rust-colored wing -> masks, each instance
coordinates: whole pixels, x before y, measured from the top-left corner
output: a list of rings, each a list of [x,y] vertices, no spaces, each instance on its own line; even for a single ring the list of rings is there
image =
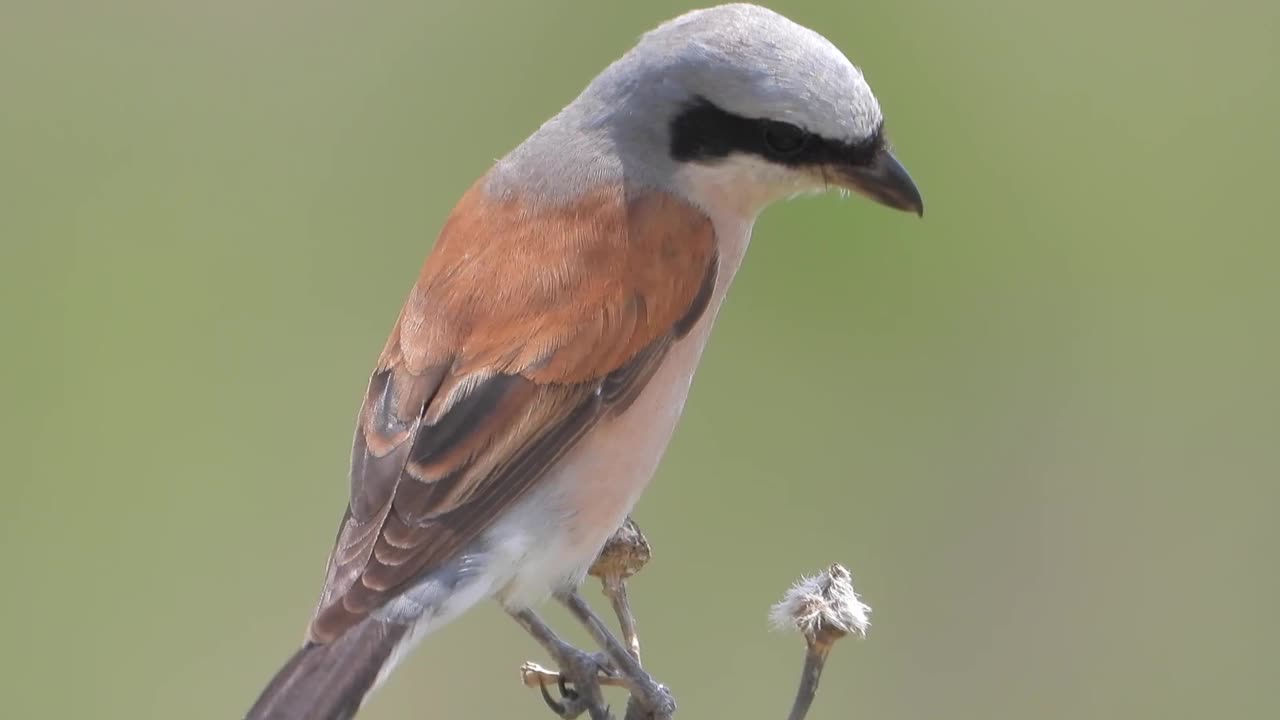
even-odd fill
[[[671,343],[688,331],[705,309],[714,286],[717,262],[712,224],[699,210],[659,191],[628,198],[620,187],[598,192],[562,207],[534,209],[512,199],[494,200],[479,183],[465,194],[446,224],[409,297],[372,376],[359,418],[352,456],[350,504],[335,543],[321,600],[308,634],[313,643],[331,641],[422,576],[453,557],[544,476],[545,472],[602,416],[626,406],[651,376]]]

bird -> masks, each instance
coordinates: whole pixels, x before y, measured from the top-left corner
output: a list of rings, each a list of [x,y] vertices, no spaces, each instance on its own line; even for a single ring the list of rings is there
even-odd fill
[[[245,717],[249,720],[350,719],[419,640],[482,602],[496,600],[513,615],[577,587],[602,546],[623,523],[654,474],[683,411],[696,367],[761,212],[777,200],[834,189],[858,194],[889,207],[923,216],[922,194],[888,145],[881,108],[863,73],[826,37],[767,8],[739,3],[694,10],[658,25],[592,80],[578,96],[481,175],[459,198],[428,253],[368,381],[351,448],[349,500],[337,531],[318,603],[300,648],[275,675]]]

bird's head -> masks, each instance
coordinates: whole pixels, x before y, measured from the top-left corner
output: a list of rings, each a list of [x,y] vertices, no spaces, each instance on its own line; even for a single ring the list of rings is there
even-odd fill
[[[626,135],[625,142],[652,153],[666,153],[677,178],[694,196],[721,192],[756,212],[769,202],[788,196],[834,188],[850,190],[897,209],[923,214],[923,200],[906,170],[889,151],[880,106],[861,72],[827,38],[768,9],[746,4],[732,4],[687,13],[648,32],[632,50],[598,78],[583,98],[599,105],[600,114]]]

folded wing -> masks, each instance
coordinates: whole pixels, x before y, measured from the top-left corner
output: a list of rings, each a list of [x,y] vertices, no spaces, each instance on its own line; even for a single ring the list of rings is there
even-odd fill
[[[360,415],[352,454],[351,499],[332,552],[321,601],[308,633],[312,642],[327,643],[456,554],[544,478],[547,472],[598,420],[625,407],[645,385],[671,345],[691,328],[705,309],[716,280],[715,238],[710,222],[698,209],[659,191],[629,196],[620,188],[598,192],[561,207],[530,207],[513,199],[490,199],[480,182],[464,196],[446,224],[409,297],[372,376]]]

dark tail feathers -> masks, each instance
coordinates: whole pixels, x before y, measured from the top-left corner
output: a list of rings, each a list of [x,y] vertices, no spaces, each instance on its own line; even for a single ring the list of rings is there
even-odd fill
[[[370,618],[343,633],[337,640],[325,645],[308,644],[301,648],[277,673],[245,716],[245,720],[348,720],[354,716],[387,660],[407,630],[407,626],[382,623]]]

